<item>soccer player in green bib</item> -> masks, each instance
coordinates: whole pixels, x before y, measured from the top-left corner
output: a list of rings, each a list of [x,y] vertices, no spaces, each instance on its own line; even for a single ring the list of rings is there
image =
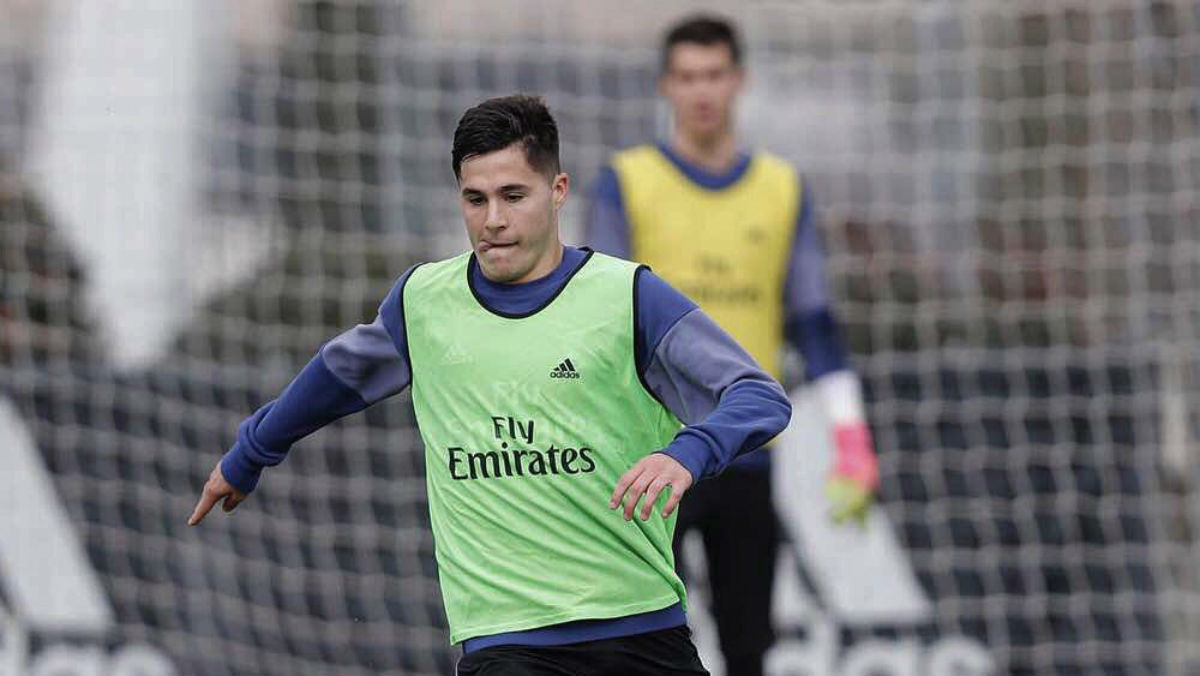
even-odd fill
[[[457,674],[705,674],[686,625],[684,586],[675,571],[672,544],[676,506],[688,488],[771,439],[787,425],[791,408],[781,387],[729,336],[690,301],[641,265],[561,244],[558,219],[571,183],[560,168],[557,125],[540,99],[518,96],[487,100],[464,113],[455,132],[451,157],[472,250],[450,259],[412,267],[400,277],[372,323],[358,326],[328,342],[277,399],[263,406],[239,427],[237,442],[212,471],[189,522],[196,525],[219,502],[230,512],[255,488],[263,469],[281,462],[294,442],[326,424],[409,387],[425,449],[428,496],[441,586],[452,640],[464,647]]]
[[[879,478],[857,377],[852,372],[830,308],[822,246],[810,191],[790,164],[766,152],[744,152],[739,148],[734,127],[734,108],[743,83],[741,44],[733,25],[720,17],[700,16],[685,19],[669,29],[663,42],[660,91],[669,102],[675,124],[670,139],[618,152],[594,184],[586,241],[599,251],[644,262],[687,295],[753,355],[769,374],[779,377],[781,349],[786,338],[804,357],[807,377],[816,390],[833,425],[836,459],[825,486],[834,520],[864,520]],[[713,596],[713,609],[728,673],[745,676],[764,673],[764,656],[773,641],[770,613],[778,534],[772,506],[769,454],[765,450],[744,455],[716,480],[698,486],[681,504],[676,540],[693,528],[702,534]]]

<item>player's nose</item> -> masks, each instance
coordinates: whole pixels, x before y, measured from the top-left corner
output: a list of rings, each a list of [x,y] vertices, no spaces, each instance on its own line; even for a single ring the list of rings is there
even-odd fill
[[[507,219],[500,205],[494,201],[489,204],[484,225],[485,229],[494,230],[501,229],[507,226]]]

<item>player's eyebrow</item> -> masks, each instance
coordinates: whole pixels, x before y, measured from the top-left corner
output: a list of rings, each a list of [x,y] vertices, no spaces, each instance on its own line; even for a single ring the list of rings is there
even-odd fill
[[[528,191],[529,185],[518,183],[512,183],[503,185],[496,189],[496,193],[503,193],[515,191]],[[485,191],[469,187],[463,187],[461,191],[461,196],[485,195]]]

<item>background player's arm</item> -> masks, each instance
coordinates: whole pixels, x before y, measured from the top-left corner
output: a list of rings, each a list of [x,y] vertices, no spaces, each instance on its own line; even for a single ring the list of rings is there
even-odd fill
[[[870,433],[866,422],[859,378],[850,367],[846,349],[832,311],[826,275],[825,252],[815,217],[811,193],[805,185],[788,271],[784,295],[785,333],[788,340],[804,357],[807,378],[816,389],[819,398],[833,425],[836,459],[826,488],[832,503],[832,516],[839,521],[849,518],[864,519],[878,485],[878,471]]]
[[[593,184],[590,193],[584,240],[588,246],[602,253],[626,259],[630,259],[630,229],[621,194],[619,182],[616,172],[610,167],[606,166],[600,172]]]
[[[411,382],[411,373],[405,348],[399,296],[411,270],[402,276],[382,304],[375,321],[349,330],[325,344],[277,399],[262,406],[239,426],[237,441],[212,471],[189,521],[191,525],[199,523],[218,501],[226,511],[231,511],[255,488],[263,469],[281,463],[293,444],[325,425],[399,392]]]
[[[669,457],[686,469],[692,482],[721,472],[738,456],[762,446],[785,428],[791,416],[791,405],[782,387],[756,364],[752,357],[696,305],[647,269],[640,269],[635,287],[638,311],[635,351],[642,380],[658,400],[686,425],[666,448],[655,454]],[[625,515],[630,516],[641,494],[635,481],[632,496],[627,498]],[[650,489],[641,516],[646,519],[659,491]],[[668,516],[683,493],[675,489],[663,513]],[[650,457],[638,463],[666,465],[663,458]],[[614,496],[614,506],[624,492],[623,480]]]

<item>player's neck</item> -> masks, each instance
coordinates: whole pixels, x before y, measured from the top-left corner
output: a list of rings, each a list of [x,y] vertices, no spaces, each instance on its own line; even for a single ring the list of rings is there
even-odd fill
[[[710,136],[700,137],[676,131],[671,139],[672,149],[688,162],[714,174],[721,174],[730,170],[738,160],[737,143],[731,129]]]

